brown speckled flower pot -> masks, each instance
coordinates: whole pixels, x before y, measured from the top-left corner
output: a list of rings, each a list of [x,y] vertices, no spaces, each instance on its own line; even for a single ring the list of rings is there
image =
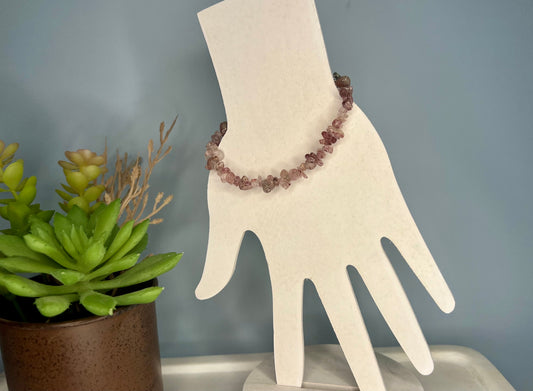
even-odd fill
[[[16,322],[0,319],[0,344],[9,391],[163,391],[156,321],[155,303],[127,307],[117,310],[113,316],[103,317],[92,317],[79,320],[57,323],[39,324]]]

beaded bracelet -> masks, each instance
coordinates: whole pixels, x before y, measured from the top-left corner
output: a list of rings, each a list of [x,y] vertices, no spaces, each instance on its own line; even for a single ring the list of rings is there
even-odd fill
[[[287,170],[285,169],[281,170],[279,177],[269,175],[264,178],[260,176],[250,179],[246,176],[239,176],[234,174],[229,167],[226,167],[223,162],[224,154],[218,147],[227,130],[227,121],[221,123],[219,129],[211,136],[211,140],[206,146],[205,156],[207,161],[205,168],[209,170],[215,170],[223,182],[237,187],[241,190],[249,190],[257,187],[261,187],[265,193],[269,193],[275,188],[279,186],[285,189],[289,188],[290,184],[300,178],[308,178],[305,171],[312,170],[318,166],[323,166],[323,160],[327,153],[332,153],[334,144],[340,139],[344,137],[344,133],[341,127],[348,117],[348,113],[353,107],[353,90],[349,76],[341,76],[334,72],[333,76],[335,84],[342,99],[342,106],[339,108],[337,116],[327,128],[327,129],[321,132],[322,138],[318,141],[322,146],[315,152],[311,152],[305,155],[305,161],[301,163],[298,167]]]

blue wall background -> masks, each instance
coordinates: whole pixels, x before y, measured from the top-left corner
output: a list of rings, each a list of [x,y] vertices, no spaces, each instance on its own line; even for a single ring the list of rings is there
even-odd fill
[[[316,0],[332,70],[351,75],[355,88],[355,99],[374,124],[387,147],[400,187],[425,239],[455,295],[458,307],[451,315],[441,314],[398,255],[388,248],[429,343],[466,345],[479,351],[492,361],[518,390],[532,390],[533,323],[532,196],[533,96],[533,2],[522,0],[420,1]],[[62,175],[56,163],[64,151],[85,147],[102,152],[106,136],[109,145],[131,153],[144,152],[147,139],[156,136],[160,120],[170,123],[177,113],[180,120],[171,138],[176,151],[159,165],[151,186],[177,196],[165,213],[166,223],[151,228],[151,251],[185,251],[180,267],[160,280],[167,288],[158,302],[161,350],[164,356],[177,356],[272,351],[270,287],[263,253],[256,237],[247,233],[239,258],[236,273],[222,294],[202,303],[193,296],[202,271],[208,234],[208,219],[203,148],[213,130],[224,117],[224,110],[214,70],[195,13],[215,3],[211,0],[167,1],[0,1],[0,139],[22,143],[18,157],[25,157],[27,173],[37,174],[39,195],[45,208],[55,207],[57,199],[52,192]],[[308,285],[305,300],[305,333],[307,344],[336,342],[313,286]],[[350,272],[375,347],[397,344],[356,273]]]

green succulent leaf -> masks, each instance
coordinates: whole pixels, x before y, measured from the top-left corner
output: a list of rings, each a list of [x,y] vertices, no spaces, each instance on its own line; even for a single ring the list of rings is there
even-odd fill
[[[138,263],[134,266],[122,274],[111,280],[107,280],[91,283],[92,289],[99,290],[111,289],[129,286],[148,281],[170,270],[178,263],[182,256],[182,253],[165,253],[151,256]]]
[[[73,241],[70,234],[74,228],[72,221],[67,217],[60,214],[56,214],[54,218],[54,229],[55,235],[61,244],[68,254],[76,260],[80,262],[80,251],[83,251],[83,249],[76,246]]]
[[[94,232],[95,227],[98,219],[100,215],[105,209],[107,205],[102,203],[95,209],[93,210],[88,219],[88,223],[87,228],[88,232]]]
[[[129,221],[123,225],[117,233],[114,238],[107,250],[103,260],[109,259],[112,256],[123,246],[130,237],[134,226],[134,221]]]
[[[164,288],[162,287],[150,287],[148,288],[142,289],[134,292],[114,297],[115,301],[118,306],[122,306],[138,304],[143,304],[150,303],[156,300]]]
[[[13,229],[23,232],[27,229],[28,223],[28,218],[31,213],[31,209],[25,204],[18,201],[9,203],[6,207],[6,217],[10,222]]]
[[[74,225],[71,230],[70,237],[76,247],[80,252],[85,251],[85,250],[89,244],[89,239],[86,234],[84,230],[81,226],[76,226]]]
[[[122,258],[113,262],[108,262],[103,265],[99,268],[84,277],[83,281],[90,281],[107,277],[113,273],[121,271],[126,270],[132,267],[136,264],[140,254],[130,254]]]
[[[47,258],[39,260],[37,260],[19,256],[12,256],[14,257],[0,258],[0,267],[10,272],[15,273],[45,273],[50,274],[60,267],[57,263]]]
[[[116,302],[114,298],[110,296],[98,292],[92,291],[87,291],[80,294],[80,302],[87,310],[95,315],[100,316],[112,315],[114,310],[116,306]]]
[[[104,207],[103,209],[96,218],[93,236],[105,242],[111,233],[117,222],[120,210],[121,204],[120,199],[117,199]]]
[[[132,249],[127,252],[130,253],[142,253],[146,248],[148,244],[148,235],[146,232],[141,239]]]
[[[3,218],[7,220],[9,220],[8,213],[8,209],[7,205],[0,207],[0,216]]]
[[[68,171],[64,173],[68,184],[74,190],[76,194],[82,194],[83,192],[87,187],[89,182],[87,178],[81,172],[73,171]]]
[[[31,204],[35,198],[36,194],[36,187],[37,177],[33,176],[28,178],[27,179],[24,184],[24,185],[19,194],[19,200],[27,205]]]
[[[15,274],[0,272],[0,284],[4,286],[8,291],[15,295],[25,297],[39,297],[53,295],[60,295],[68,293],[75,293],[70,286],[52,286],[36,282],[32,280]]]
[[[70,209],[76,206],[86,212],[89,212],[89,204],[86,199],[80,196],[77,196],[68,201],[67,205],[67,209]]]
[[[87,248],[81,256],[81,260],[79,265],[82,270],[87,273],[91,271],[101,263],[104,257],[106,250],[102,240],[92,240],[92,242]]]
[[[56,245],[50,243],[32,234],[27,234],[23,237],[27,246],[32,250],[39,253],[46,255],[51,258],[65,268],[77,270],[77,265]]]
[[[59,244],[55,236],[54,228],[49,224],[33,216],[30,217],[31,233],[35,236],[43,240],[47,241],[57,247],[59,247]]]
[[[82,209],[76,206],[73,206],[69,211],[67,214],[67,218],[76,226],[81,227],[83,227],[84,231],[88,233],[89,218],[86,212]]]
[[[54,217],[54,230],[57,237],[59,232],[71,233],[70,232],[73,226],[73,222],[67,217],[58,213]]]
[[[74,197],[68,193],[58,189],[55,189],[56,193],[64,200],[68,202],[69,201]]]
[[[86,275],[78,271],[60,268],[52,271],[50,274],[60,282],[64,285],[71,285],[75,284],[83,279]]]
[[[9,257],[24,257],[34,260],[46,262],[49,259],[47,257],[30,249],[26,244],[24,240],[18,236],[12,235],[0,235],[0,252]]]
[[[79,299],[79,295],[75,294],[68,294],[70,295],[54,296],[48,296],[37,298],[34,303],[41,314],[46,317],[53,317],[59,315],[68,309],[71,303],[76,301]]]
[[[78,262],[80,261],[81,257],[78,251],[71,238],[66,232],[62,231],[61,231],[56,234],[56,235],[60,242],[63,247],[68,254]]]
[[[83,196],[89,203],[97,200],[105,189],[105,186],[101,185],[94,185],[90,187],[83,193]]]
[[[111,257],[110,261],[112,262],[116,260],[121,258],[135,249],[135,252],[141,252],[135,248],[141,241],[145,235],[149,225],[149,220],[147,219],[142,222],[133,228],[133,230],[129,238],[123,246]]]
[[[34,212],[36,217],[45,222],[49,222],[55,212],[53,210],[49,210],[43,211],[38,210],[36,211]],[[37,209],[39,209],[39,204],[33,204],[32,207],[37,207]]]
[[[19,159],[6,167],[3,173],[3,181],[8,188],[12,190],[16,189],[23,177],[24,164],[22,159]]]

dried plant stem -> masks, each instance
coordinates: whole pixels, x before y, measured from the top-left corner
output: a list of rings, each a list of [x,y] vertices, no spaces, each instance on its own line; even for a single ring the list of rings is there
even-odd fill
[[[171,152],[173,146],[165,146],[169,136],[177,121],[177,116],[165,133],[165,123],[161,122],[159,130],[159,140],[160,144],[158,149],[154,152],[154,141],[150,139],[147,147],[148,153],[148,158],[147,165],[143,172],[141,167],[142,159],[139,155],[133,162],[128,164],[128,155],[126,152],[122,158],[118,150],[113,173],[108,179],[102,179],[102,183],[106,189],[103,195],[103,201],[108,204],[116,199],[121,198],[121,204],[120,215],[122,219],[122,224],[129,221],[133,221],[137,224],[146,219],[151,219],[152,224],[158,224],[164,220],[161,218],[153,219],[152,218],[173,200],[173,196],[171,195],[164,198],[164,193],[159,193],[156,197],[151,211],[144,217],[149,198],[148,190],[150,186],[149,181],[155,166],[166,156]],[[107,162],[107,145],[103,156]]]

